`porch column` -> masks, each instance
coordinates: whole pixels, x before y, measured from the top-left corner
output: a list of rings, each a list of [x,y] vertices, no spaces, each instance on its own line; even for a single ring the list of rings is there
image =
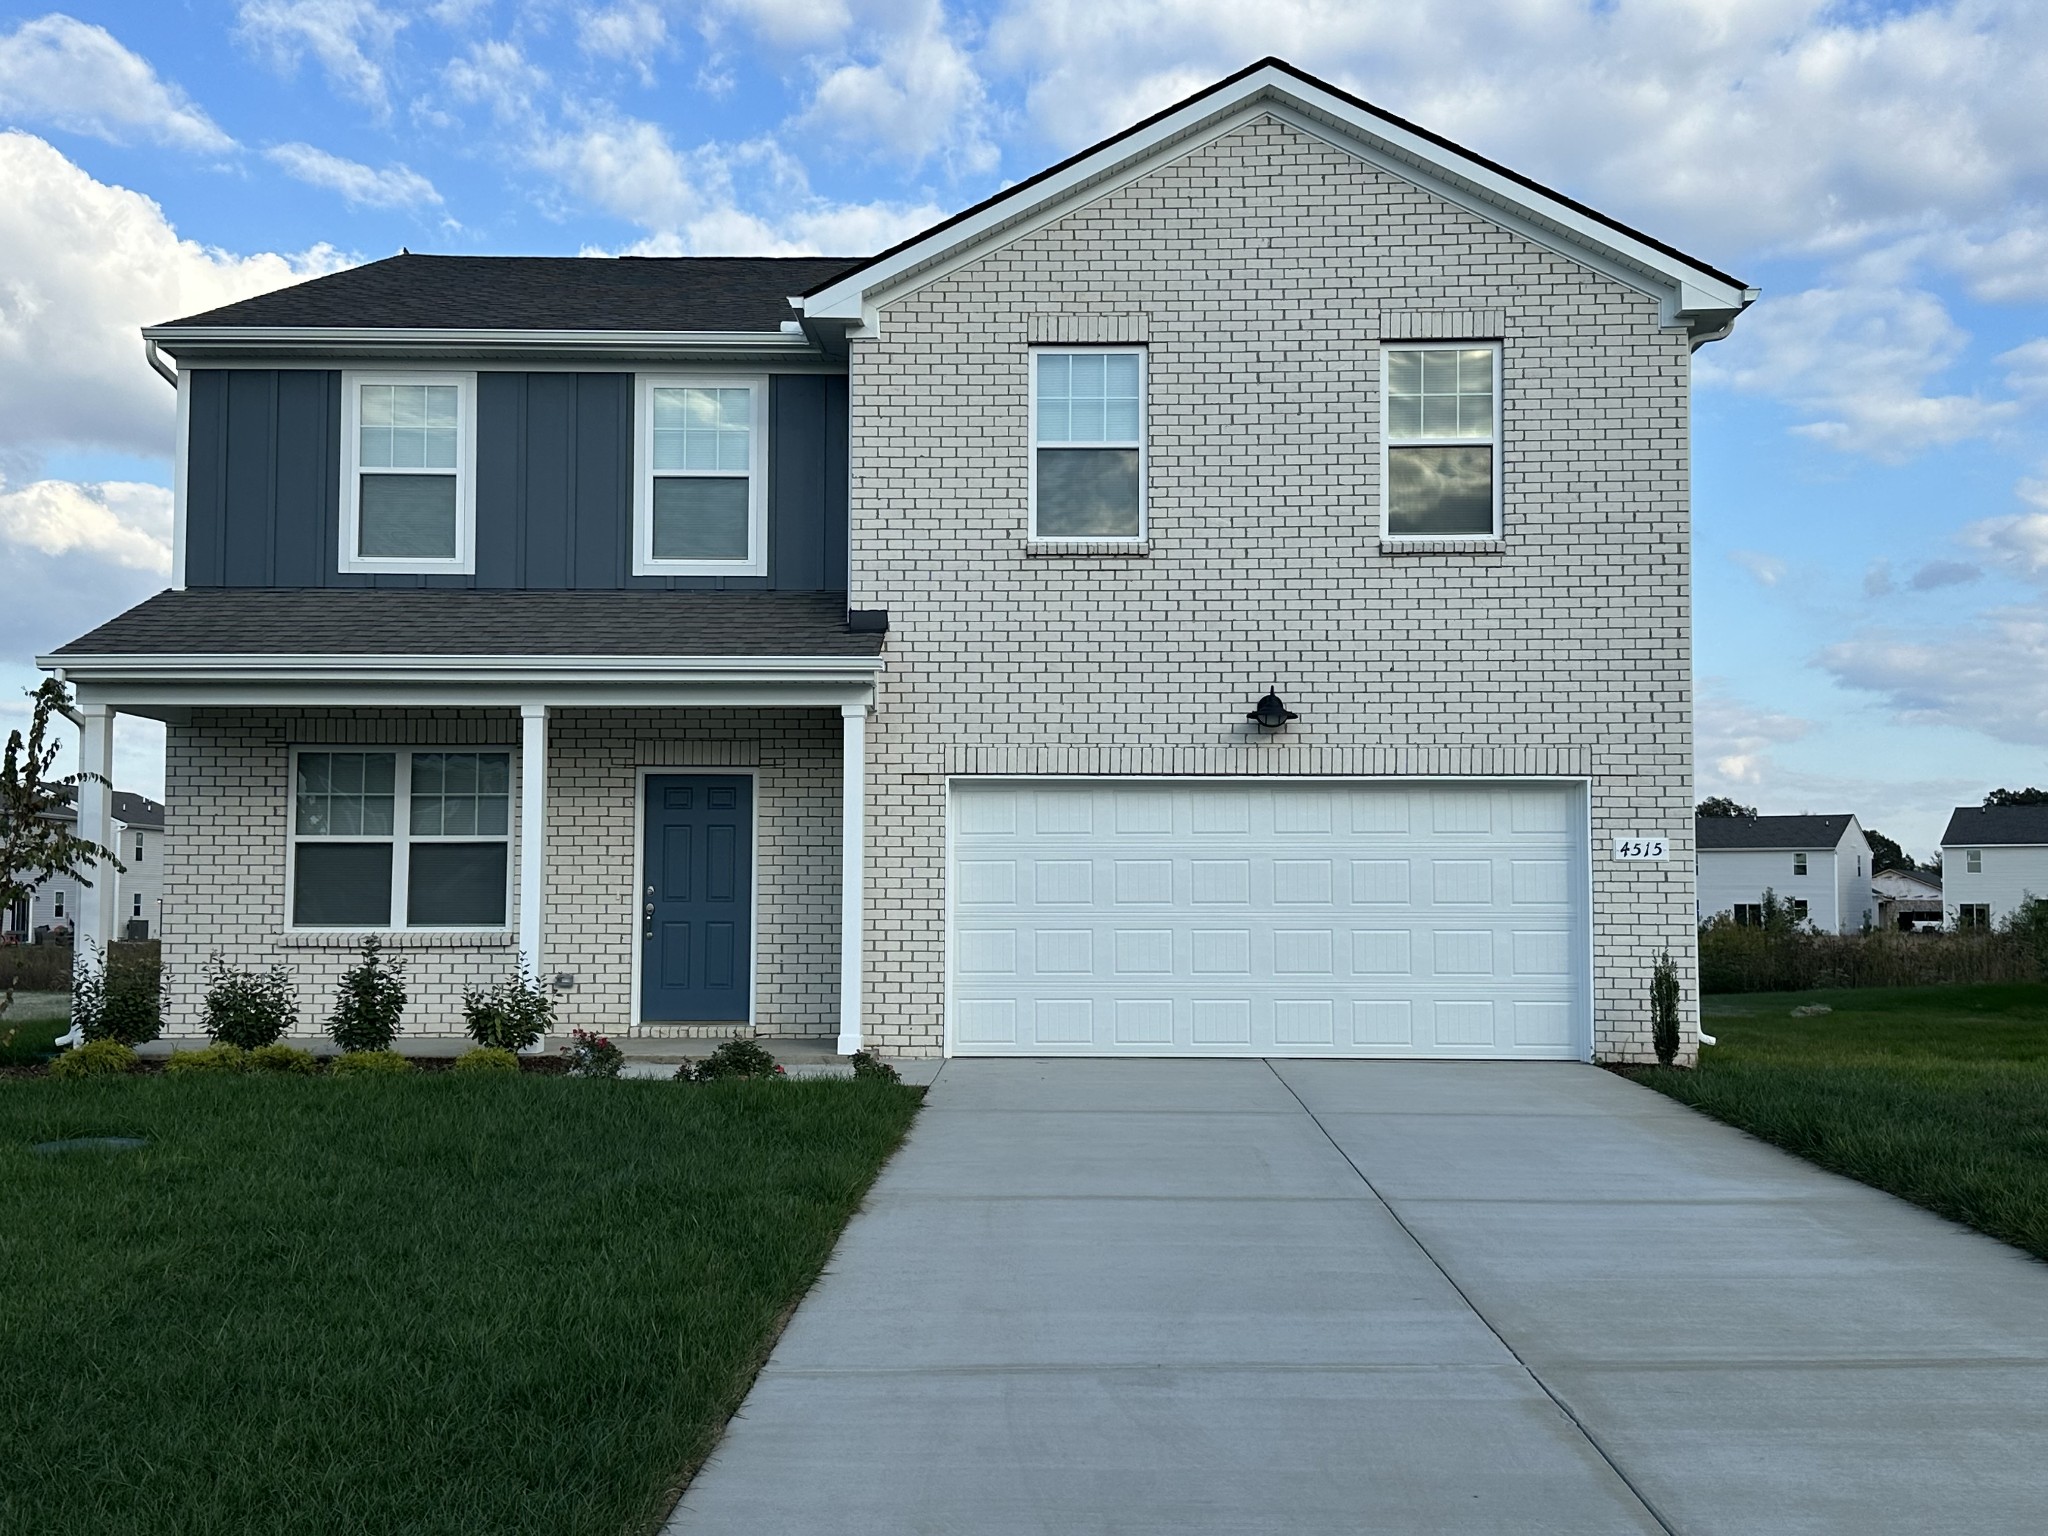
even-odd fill
[[[842,705],[842,864],[841,887],[840,1024],[837,1048],[840,1055],[850,1055],[862,1050],[862,1003],[864,883],[865,735],[867,705]]]
[[[78,705],[80,733],[77,834],[107,850],[115,848],[112,803],[114,709],[103,704]],[[82,887],[74,927],[74,973],[80,978],[103,965],[117,925],[117,870],[111,859],[94,859],[81,866],[91,883]],[[82,1040],[75,1027],[65,1042],[75,1044]]]
[[[545,859],[547,747],[547,705],[524,703],[521,707],[521,751],[518,942],[522,966],[529,967],[534,978],[544,980],[542,937],[545,885]]]

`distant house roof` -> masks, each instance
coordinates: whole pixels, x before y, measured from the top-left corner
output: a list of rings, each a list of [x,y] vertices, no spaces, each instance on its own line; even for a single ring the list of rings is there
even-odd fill
[[[1940,876],[1932,871],[1915,869],[1891,868],[1874,872],[1873,881],[1891,880],[1910,883],[1918,886],[1932,894],[1939,895],[1942,889]]]
[[[161,829],[164,824],[164,807],[161,803],[133,793],[116,790],[113,795],[113,818],[124,826]],[[75,809],[68,807],[48,813],[53,821],[76,821]],[[75,791],[65,791],[66,800],[75,800]]]
[[[100,656],[347,656],[758,657],[762,658],[871,657],[880,653],[883,635],[850,632],[842,594],[774,591],[487,591],[359,588],[275,589],[198,588],[160,593],[55,651],[54,663]]]
[[[1955,809],[1942,839],[1942,846],[2015,845],[2048,845],[2048,804],[1986,807],[1960,807]]]
[[[851,268],[856,257],[717,257],[649,258],[457,256],[401,254],[166,323],[161,329],[231,327],[565,330],[569,331],[776,332],[795,316],[788,299]]]
[[[1851,813],[1823,815],[1793,815],[1746,817],[1696,817],[1696,846],[1701,852],[1718,850],[1835,849],[1853,818]]]

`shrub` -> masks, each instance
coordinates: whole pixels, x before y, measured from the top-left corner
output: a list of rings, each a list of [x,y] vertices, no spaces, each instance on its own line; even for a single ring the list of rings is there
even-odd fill
[[[209,982],[204,1001],[204,1030],[211,1040],[252,1051],[275,1043],[297,1024],[299,1015],[295,989],[288,969],[274,965],[265,973],[231,969],[216,952],[210,960]]]
[[[2043,963],[2026,937],[2012,933],[1957,932],[1933,934],[1874,932],[1868,936],[1824,934],[1809,930],[1778,933],[1737,925],[1725,913],[1700,926],[1701,990],[1707,994],[2038,980],[2044,973]]]
[[[572,1030],[571,1043],[563,1048],[563,1054],[568,1060],[568,1074],[577,1077],[617,1078],[624,1063],[623,1052],[606,1037],[579,1029]]]
[[[327,1022],[327,1032],[344,1053],[388,1052],[398,1031],[406,997],[403,981],[403,963],[384,958],[380,940],[372,934],[363,941],[359,960],[343,977],[337,989],[335,1007]]]
[[[2048,974],[2048,901],[2026,892],[2013,912],[2002,923],[2001,934],[2029,948],[2044,974]]]
[[[515,1052],[533,1047],[548,1031],[554,1021],[554,1004],[540,981],[523,967],[515,974],[484,989],[466,989],[464,995],[464,1009],[468,1035],[482,1047]]]
[[[112,1040],[131,1046],[155,1040],[161,1030],[161,965],[157,946],[116,946],[76,981],[73,990],[72,1017],[87,1041]]]
[[[853,1054],[851,1061],[855,1079],[872,1079],[889,1083],[899,1083],[901,1079],[898,1070],[866,1049]]]
[[[453,1071],[488,1075],[503,1074],[517,1074],[520,1070],[519,1059],[513,1050],[486,1046],[471,1050],[456,1058],[453,1064]]]
[[[92,1076],[128,1073],[136,1070],[139,1059],[133,1049],[127,1045],[110,1039],[99,1039],[65,1052],[50,1065],[50,1076],[63,1079],[74,1079]]]
[[[311,1075],[319,1072],[319,1061],[310,1052],[279,1043],[272,1043],[255,1048],[248,1053],[247,1063],[249,1071],[261,1073]]]
[[[693,1070],[693,1081],[704,1082],[737,1079],[762,1079],[783,1075],[783,1071],[769,1051],[753,1038],[737,1035],[718,1047]]]
[[[401,1074],[412,1071],[412,1063],[398,1052],[387,1049],[366,1049],[346,1052],[332,1059],[329,1069],[334,1076],[381,1075]]]
[[[1671,1066],[1679,1048],[1679,1009],[1680,987],[1676,967],[1667,950],[1660,955],[1654,966],[1650,990],[1653,1045],[1659,1064]]]
[[[164,1067],[168,1075],[238,1074],[248,1071],[250,1053],[240,1046],[229,1043],[219,1043],[195,1050],[174,1052]]]

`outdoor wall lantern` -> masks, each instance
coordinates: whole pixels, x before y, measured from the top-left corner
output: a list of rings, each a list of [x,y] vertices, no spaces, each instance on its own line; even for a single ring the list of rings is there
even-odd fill
[[[1247,718],[1253,720],[1264,730],[1277,730],[1299,717],[1297,713],[1288,709],[1275,690],[1270,690],[1258,702],[1254,710],[1248,713]]]

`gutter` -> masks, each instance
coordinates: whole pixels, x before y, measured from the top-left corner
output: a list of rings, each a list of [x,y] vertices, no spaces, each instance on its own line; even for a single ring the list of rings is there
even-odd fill
[[[150,366],[176,390],[179,382],[177,371],[165,364],[156,341],[145,332],[145,357]]]
[[[714,353],[777,356],[816,356],[816,347],[797,330],[704,332],[493,328],[438,328],[158,325],[142,330],[154,367],[159,346],[177,355],[184,350],[248,353],[317,353],[389,356],[441,350],[498,356],[550,351],[605,355],[688,355]]]
[[[307,682],[506,679],[629,680],[684,678],[696,680],[871,679],[885,669],[882,657],[849,657],[473,656],[298,654],[211,654],[105,653],[90,655],[48,655],[36,657],[37,667],[71,679],[119,678],[140,680],[299,681]]]

